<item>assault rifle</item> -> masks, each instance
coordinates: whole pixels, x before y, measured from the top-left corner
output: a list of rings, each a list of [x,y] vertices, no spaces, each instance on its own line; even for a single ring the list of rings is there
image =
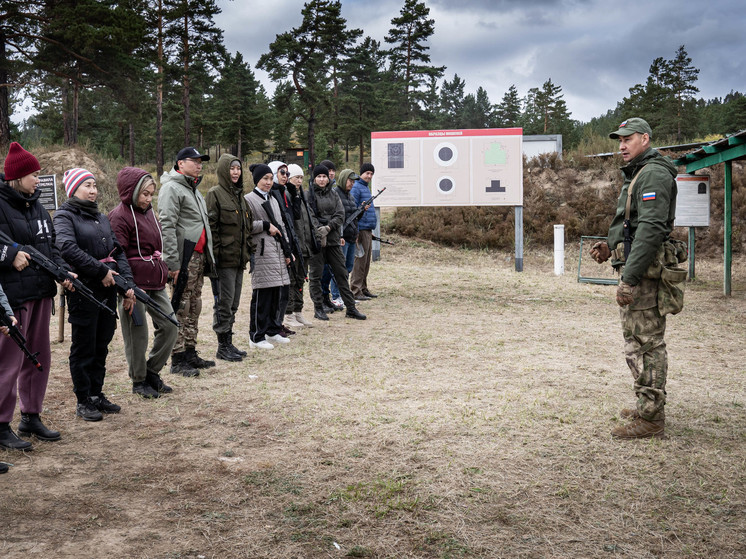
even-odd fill
[[[175,319],[173,311],[169,315],[143,290],[138,287],[132,282],[119,275],[114,275],[113,277],[118,291],[123,295],[130,289],[132,289],[137,300],[141,302],[163,317],[178,327],[180,326],[179,322]],[[133,321],[138,326],[139,317],[136,318],[133,312]]]
[[[267,214],[270,222],[278,231],[278,234],[273,237],[281,244],[283,253],[286,258],[291,258],[292,252],[289,244],[282,233],[282,229],[280,225],[277,221],[273,213],[270,201],[266,200],[261,205]]]
[[[60,266],[33,247],[26,245],[20,245],[11,239],[0,230],[0,242],[16,247],[21,251],[26,252],[31,259],[32,265],[37,269],[45,272],[58,282],[70,281],[75,291],[85,299],[94,304],[102,310],[108,311],[111,315],[116,316],[116,312],[102,302],[95,298],[92,291],[79,279],[72,276]]]
[[[384,188],[378,190],[378,192],[369,199],[360,205],[353,214],[351,214],[343,224],[343,230],[351,223],[357,219],[366,211],[366,207],[370,204],[381,194],[385,191],[387,187],[382,187]]]
[[[396,244],[395,243],[391,241],[383,239],[380,237],[373,235],[372,238],[373,241],[378,241],[383,244],[392,245]]]
[[[13,325],[10,315],[8,315],[4,307],[0,305],[0,326],[4,326],[8,328],[8,335],[18,346],[24,354],[33,364],[39,371],[43,371],[43,367],[36,358],[40,354],[37,352],[32,354],[26,346],[26,339],[17,327],[18,326]]]
[[[180,307],[181,299],[186,288],[188,280],[188,268],[190,260],[196,246],[195,242],[185,239],[183,245],[183,255],[180,270],[176,282],[174,283],[171,303],[174,313],[178,313]]]

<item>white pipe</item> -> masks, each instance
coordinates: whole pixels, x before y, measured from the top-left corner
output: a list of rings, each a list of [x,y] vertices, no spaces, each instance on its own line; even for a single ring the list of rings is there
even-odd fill
[[[565,255],[564,240],[564,225],[554,225],[554,274],[558,276],[564,274],[564,259]]]

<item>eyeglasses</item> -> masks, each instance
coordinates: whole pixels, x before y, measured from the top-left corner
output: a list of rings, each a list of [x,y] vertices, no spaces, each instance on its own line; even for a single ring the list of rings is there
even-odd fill
[[[279,170],[278,173],[279,175],[283,175],[284,176],[288,175],[288,171],[283,169],[284,170]]]
[[[201,166],[204,164],[202,160],[201,159],[187,158],[188,161],[190,161],[196,165]]]

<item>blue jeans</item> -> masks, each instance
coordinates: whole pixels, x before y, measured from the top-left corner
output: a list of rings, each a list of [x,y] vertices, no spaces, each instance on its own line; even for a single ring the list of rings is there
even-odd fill
[[[325,264],[322,279],[322,293],[325,296],[331,293],[331,298],[334,299],[340,298],[339,289],[329,266]],[[345,260],[345,266],[349,275],[353,268],[355,256],[355,243],[350,243],[346,242],[344,246],[341,247]]]

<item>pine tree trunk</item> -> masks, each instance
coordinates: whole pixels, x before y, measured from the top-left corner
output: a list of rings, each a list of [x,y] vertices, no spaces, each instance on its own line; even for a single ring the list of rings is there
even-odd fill
[[[315,109],[311,107],[308,122],[308,139],[309,159],[312,166],[315,166],[315,126],[316,122],[315,113]]]
[[[184,86],[182,102],[184,109],[184,146],[188,146],[191,144],[190,135],[191,122],[190,119],[190,89],[189,66],[189,57],[188,14],[184,15],[184,33],[183,42],[184,56],[183,61],[184,73],[183,80]]]
[[[135,134],[134,125],[131,121],[129,124],[129,163],[131,167],[135,167]]]
[[[9,88],[4,84],[8,84],[8,77],[6,55],[6,40],[5,35],[0,27],[0,85],[0,114],[0,154],[5,155],[9,149],[10,141],[10,115]]]
[[[236,154],[237,158],[241,161],[242,161],[242,129],[239,125],[238,132],[237,147]]]
[[[163,74],[164,76],[163,63],[164,56],[163,49],[163,26],[162,1],[159,0],[158,5],[158,66],[157,79],[156,112],[156,170],[158,178],[163,174],[164,168],[163,134],[162,130],[163,126]]]

